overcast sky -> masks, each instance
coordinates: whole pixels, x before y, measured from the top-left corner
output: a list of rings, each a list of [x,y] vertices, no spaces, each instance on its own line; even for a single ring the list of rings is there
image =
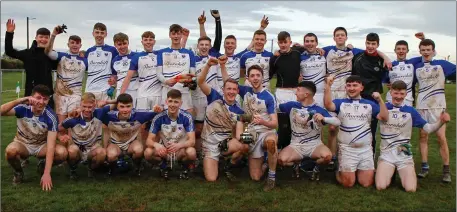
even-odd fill
[[[54,47],[61,51],[65,51],[68,36],[75,34],[83,38],[82,49],[86,49],[95,44],[91,34],[93,25],[97,22],[106,23],[108,30],[108,36],[105,40],[107,44],[113,45],[112,36],[118,32],[125,32],[130,38],[130,46],[132,50],[143,50],[140,42],[142,33],[149,30],[155,32],[157,42],[154,50],[169,46],[168,28],[172,23],[177,23],[189,29],[191,33],[189,38],[188,45],[195,45],[199,35],[197,18],[205,9],[207,18],[206,27],[208,35],[214,40],[214,20],[209,13],[209,9],[219,9],[222,19],[223,37],[233,33],[238,39],[237,52],[248,45],[254,30],[259,28],[261,18],[265,13],[269,18],[270,24],[266,30],[268,42],[266,49],[271,50],[271,39],[275,39],[272,48],[277,49],[276,39],[277,33],[283,30],[288,31],[292,36],[293,42],[303,43],[303,35],[309,32],[314,32],[319,37],[319,46],[335,45],[332,36],[334,27],[343,26],[348,30],[348,43],[363,49],[366,33],[375,32],[380,35],[380,50],[395,58],[393,51],[396,40],[405,39],[411,47],[409,57],[417,56],[419,40],[414,37],[415,32],[423,31],[427,37],[435,41],[439,59],[444,59],[447,55],[451,55],[451,62],[456,60],[456,1],[440,2],[356,2],[352,1],[326,2],[288,2],[258,1],[246,2],[238,1],[229,3],[225,2],[192,1],[170,2],[131,2],[121,1],[81,2],[74,1],[62,2],[53,1],[37,2],[7,1],[1,3],[1,51],[4,52],[4,35],[7,18],[12,18],[17,22],[13,46],[18,49],[26,48],[26,16],[36,18],[30,21],[30,44],[34,38],[36,30],[41,27],[46,27],[50,30],[58,24],[64,24],[68,26],[67,34],[59,35],[56,39]]]

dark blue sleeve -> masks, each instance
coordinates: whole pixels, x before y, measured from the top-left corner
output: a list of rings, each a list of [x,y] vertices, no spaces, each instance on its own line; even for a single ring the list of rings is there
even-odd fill
[[[235,58],[239,58],[243,55],[248,51],[248,49],[244,49],[244,50],[234,55]]]
[[[115,60],[112,60],[111,63],[111,71],[112,75],[117,75],[117,72],[114,68],[114,66]]]
[[[83,58],[83,61],[85,65],[85,71],[89,70],[88,69],[88,62],[87,58]]]
[[[239,95],[240,95],[243,100],[244,98],[244,97],[249,90],[250,87],[242,85],[237,86],[239,87]]]
[[[325,52],[324,56],[327,57],[328,54],[330,50],[334,48],[336,46],[327,46],[322,48]]]
[[[151,123],[150,132],[157,135],[158,133],[161,129],[162,121],[161,117],[164,117],[162,116],[158,117],[157,115],[152,121]]]
[[[129,71],[130,70],[138,71],[138,66],[139,56],[137,55],[135,55],[132,59],[130,63]]]
[[[451,75],[456,73],[456,65],[449,62],[450,61],[443,60],[439,60],[438,63],[442,68],[445,76],[447,77]]]
[[[57,61],[61,61],[62,57],[66,56],[67,55],[69,54],[62,52],[57,52]]]
[[[408,59],[407,62],[409,64],[414,64],[412,65],[422,62],[422,56],[418,56],[420,57],[416,57]]]
[[[387,71],[383,73],[383,75],[382,82],[385,83],[390,83],[390,81],[389,72]]]
[[[24,104],[19,104],[21,105],[18,105],[13,108],[15,112],[15,116],[18,118],[22,118],[25,117],[27,109]]]
[[[338,114],[339,114],[340,107],[343,102],[343,99],[334,99],[333,102],[335,105],[335,110],[334,112]]]
[[[211,88],[211,92],[210,93],[207,97],[207,103],[208,105],[217,100],[222,99],[222,97],[220,93],[215,90],[216,89]]]
[[[317,106],[316,109],[316,111],[322,115],[322,116],[327,117],[332,117],[329,113],[328,111],[321,107]]]
[[[142,124],[148,122],[146,121],[151,121],[157,114],[157,113],[150,111],[137,111],[138,114],[137,115],[138,118],[136,119]]]
[[[276,101],[273,95],[272,94],[270,99],[269,97],[268,100],[266,102],[267,112],[268,114],[272,114],[276,113]]]
[[[193,122],[192,117],[190,114],[188,114],[183,117],[185,117],[184,122],[183,124],[186,131],[187,132],[193,132],[195,131],[195,127]]]
[[[189,50],[190,66],[190,68],[195,68],[196,66],[196,58],[193,52]]]
[[[159,50],[156,55],[157,55],[157,66],[163,66],[163,59],[162,52],[163,51]]]
[[[73,128],[78,123],[76,119],[74,118],[69,118],[65,119],[62,123],[62,127],[66,128],[64,129]]]
[[[91,52],[91,48],[90,48],[86,50],[84,54],[84,57],[87,58],[88,58],[89,53]]]
[[[371,101],[370,101],[369,105],[370,104],[372,108],[372,119],[377,119],[377,115],[379,114],[380,110],[380,109],[379,105]]]
[[[353,54],[354,55],[358,55],[356,54],[362,53],[365,51],[363,50],[358,48],[355,48],[351,49],[351,50]]]
[[[111,50],[112,54],[112,58],[114,58],[119,55],[119,53],[115,47],[112,47]]]
[[[412,120],[413,124],[412,122],[413,127],[422,128],[423,128],[426,123],[427,125],[427,123],[421,116],[417,111],[416,109],[412,107],[408,107],[408,109],[411,115]]]
[[[245,54],[241,56],[240,61],[240,68],[242,69],[246,69],[245,63],[247,58],[246,59],[246,54]]]
[[[95,109],[94,114],[94,118],[96,118],[100,120],[103,120],[103,117],[110,111],[110,107],[111,106],[108,105],[104,106],[105,107]]]
[[[48,117],[47,120],[48,131],[57,132],[58,130],[58,122],[57,115],[55,113],[46,111]]]
[[[287,102],[285,103],[279,104],[279,111],[287,114],[290,114],[290,112],[294,106],[295,104],[295,102]]]

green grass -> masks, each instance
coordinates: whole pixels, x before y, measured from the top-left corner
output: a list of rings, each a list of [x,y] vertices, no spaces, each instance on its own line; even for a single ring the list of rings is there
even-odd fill
[[[269,193],[263,193],[262,184],[251,181],[245,168],[239,175],[239,183],[229,184],[223,176],[215,183],[206,183],[202,177],[197,176],[187,181],[180,181],[176,179],[166,182],[159,178],[157,171],[148,170],[139,178],[125,174],[106,181],[101,175],[95,179],[87,179],[86,174],[86,168],[82,166],[78,169],[81,179],[76,182],[68,180],[68,167],[53,167],[52,174],[54,187],[51,193],[42,192],[39,185],[40,177],[35,172],[36,159],[31,157],[31,163],[25,170],[26,182],[17,186],[12,186],[12,170],[4,159],[1,163],[2,170],[1,181],[2,211],[163,211],[193,211],[197,210],[212,211],[218,210],[245,211],[328,211],[332,210],[357,211],[373,210],[378,211],[455,211],[456,207],[455,164],[455,84],[446,86],[448,110],[453,120],[447,125],[447,135],[451,157],[451,168],[453,180],[452,184],[441,184],[442,163],[435,134],[430,136],[429,151],[430,174],[427,178],[418,180],[418,188],[416,193],[407,193],[402,190],[399,177],[390,188],[384,191],[378,191],[374,188],[363,188],[358,185],[351,189],[345,189],[337,185],[333,175],[323,171],[320,182],[313,182],[306,179],[294,180],[290,178],[291,170],[287,169],[277,173],[278,177],[278,188]],[[1,117],[1,140],[2,154],[16,133],[16,123],[14,117]],[[21,74],[9,73],[4,75],[3,88],[13,89]],[[418,146],[418,130],[414,129],[412,142],[417,171],[420,167],[420,158]],[[14,92],[2,93],[2,103],[17,98]]]

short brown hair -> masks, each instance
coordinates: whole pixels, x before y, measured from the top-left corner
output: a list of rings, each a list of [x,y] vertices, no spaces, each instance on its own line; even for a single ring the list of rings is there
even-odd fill
[[[432,50],[435,50],[435,44],[433,40],[429,39],[425,39],[421,41],[419,45],[419,49],[421,45],[422,46],[430,46],[430,45],[432,46]]]
[[[79,36],[75,35],[71,35],[68,40],[68,41],[72,40],[77,42],[80,43],[81,43],[81,38]]]
[[[224,81],[223,86],[226,87],[224,86],[228,83],[232,83],[238,85],[238,82],[235,80],[231,78],[228,78],[228,79]]]
[[[404,81],[400,80],[396,80],[398,81],[393,82],[391,86],[391,89],[394,90],[405,90],[407,89],[407,85]]]
[[[199,38],[197,43],[200,43],[200,41],[205,41],[205,40],[210,42],[211,44],[211,38],[210,38],[207,36],[203,36]]]
[[[31,94],[31,95],[35,95],[33,94],[38,93],[44,96],[49,97],[50,97],[52,93],[51,92],[50,88],[48,86],[41,84],[39,84],[34,87],[33,88]]]
[[[116,100],[118,101],[115,103],[119,104],[117,103],[128,104],[133,103],[133,99],[131,95],[127,93],[123,93],[119,95]]]
[[[81,97],[81,102],[88,102],[95,103],[96,99],[95,95],[93,93],[89,92],[85,92]]]
[[[169,32],[171,33],[172,32],[182,32],[182,28],[183,29],[180,25],[176,24],[172,24],[169,28]]]
[[[236,37],[233,35],[230,35],[226,36],[225,40],[230,39],[234,39],[236,42]]]
[[[258,65],[252,65],[252,66],[248,68],[247,75],[248,77],[250,73],[251,71],[251,70],[255,69],[260,71],[263,77],[263,69]]]
[[[155,34],[153,32],[149,31],[145,31],[142,35],[141,37],[144,38],[151,38],[155,39]]]
[[[290,38],[290,34],[289,33],[285,31],[281,31],[278,35],[277,37],[278,41],[284,41],[288,38]]]
[[[113,36],[113,40],[115,44],[118,40],[119,41],[123,42],[125,40],[129,41],[128,35],[125,34],[121,32],[118,33]]]
[[[167,94],[167,98],[177,99],[181,99],[182,97],[182,95],[180,91],[176,89],[174,89],[170,90]]]
[[[107,31],[107,28],[105,24],[99,22],[95,24],[93,28],[93,30]]]
[[[266,38],[266,34],[264,30],[257,30],[254,32],[254,36],[257,35],[264,35]]]

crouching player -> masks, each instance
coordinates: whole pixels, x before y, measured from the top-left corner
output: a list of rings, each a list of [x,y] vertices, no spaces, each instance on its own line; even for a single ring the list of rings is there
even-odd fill
[[[236,178],[231,172],[231,168],[243,155],[243,153],[248,153],[249,148],[247,144],[243,144],[239,141],[243,128],[243,124],[239,118],[244,112],[236,101],[236,97],[239,91],[238,86],[238,82],[232,79],[225,80],[222,90],[224,95],[222,96],[205,81],[206,77],[211,67],[218,64],[218,59],[214,58],[209,58],[200,75],[197,82],[201,90],[207,97],[208,104],[202,133],[202,142],[204,154],[203,166],[205,177],[207,181],[215,181],[218,176],[218,162],[221,155],[227,156],[232,155],[231,159],[227,159],[224,168],[225,173],[228,179],[232,181]],[[221,72],[224,78],[229,78],[225,65],[228,59],[225,55],[219,58],[219,63],[221,68]]]
[[[392,101],[386,104],[389,114],[388,121],[382,122],[380,126],[381,136],[381,153],[379,158],[375,180],[377,189],[380,190],[386,189],[389,185],[396,167],[400,176],[403,188],[408,192],[416,192],[417,180],[412,155],[410,142],[412,127],[418,127],[429,133],[435,132],[439,129],[446,123],[450,121],[450,117],[448,113],[442,112],[438,122],[432,124],[428,124],[413,107],[405,105],[404,99],[407,95],[407,84],[402,81],[398,80],[391,84],[391,91]]]
[[[285,103],[279,105],[279,111],[290,116],[290,119],[292,131],[292,137],[291,144],[284,148],[279,154],[278,159],[278,163],[283,166],[291,166],[305,158],[311,158],[318,161],[314,169],[311,179],[314,180],[319,180],[319,165],[324,164],[328,164],[331,160],[332,154],[329,148],[321,142],[321,125],[327,123],[336,126],[340,126],[340,120],[336,117],[332,117],[326,110],[319,106],[317,104],[314,100],[314,95],[316,92],[316,87],[314,83],[310,81],[303,81],[298,84],[296,93],[297,101],[293,101]],[[296,178],[299,176],[299,169],[296,169],[294,174]]]
[[[21,183],[24,177],[24,173],[21,164],[20,159],[26,159],[30,156],[34,156],[39,159],[38,166],[38,172],[42,175],[41,182],[42,189],[46,191],[50,191],[52,187],[51,170],[53,163],[64,162],[67,157],[67,152],[64,146],[56,144],[56,140],[58,127],[57,116],[48,105],[51,93],[50,89],[44,85],[37,85],[32,90],[31,96],[18,99],[1,105],[1,116],[17,116],[17,133],[13,140],[6,148],[5,153],[6,159],[13,169],[14,173],[13,184]]]
[[[133,108],[133,101],[132,96],[126,93],[118,95],[116,102],[115,101],[117,110],[109,111],[103,119],[103,123],[108,126],[110,133],[110,142],[106,150],[107,154],[107,160],[110,164],[110,168],[107,174],[111,176],[117,164],[118,158],[127,155],[132,158],[134,165],[134,171],[136,175],[140,176],[141,168],[141,161],[143,157],[143,143],[137,138],[142,125],[148,121],[152,120],[157,113],[149,110],[137,110]],[[114,102],[108,101],[106,103],[112,103]]]
[[[341,122],[340,131],[337,136],[338,144],[338,155],[339,169],[336,176],[338,182],[345,187],[352,187],[355,183],[357,178],[359,183],[364,187],[370,187],[374,182],[374,158],[371,144],[372,140],[370,124],[372,119],[377,119],[385,122],[388,118],[388,112],[384,103],[379,93],[375,92],[371,96],[379,103],[377,104],[367,99],[362,99],[360,94],[363,89],[362,80],[358,75],[352,75],[347,78],[345,87],[348,98],[332,100],[331,87],[333,80],[332,76],[327,77],[324,98],[324,104],[327,110],[336,113]]]
[[[68,145],[68,162],[70,169],[70,179],[77,179],[76,169],[79,161],[88,161],[88,177],[93,177],[93,170],[105,162],[106,152],[104,148],[100,145],[102,140],[102,123],[103,117],[111,110],[110,106],[106,106],[102,108],[96,108],[96,98],[94,94],[89,92],[87,92],[82,95],[80,108],[70,113],[68,118],[63,121],[59,126],[59,131],[70,129],[71,131],[72,144]],[[63,137],[68,140],[71,138],[66,133]]]
[[[146,142],[147,149],[144,152],[145,159],[150,162],[157,161],[162,161],[161,165],[160,165],[162,177],[168,180],[168,172],[171,170],[175,160],[182,162],[182,172],[179,177],[181,179],[189,179],[189,166],[196,158],[196,151],[194,147],[195,143],[195,128],[193,123],[192,114],[180,109],[182,105],[182,95],[180,91],[172,88],[167,94],[166,104],[168,108],[155,116],[151,123],[150,132]]]

